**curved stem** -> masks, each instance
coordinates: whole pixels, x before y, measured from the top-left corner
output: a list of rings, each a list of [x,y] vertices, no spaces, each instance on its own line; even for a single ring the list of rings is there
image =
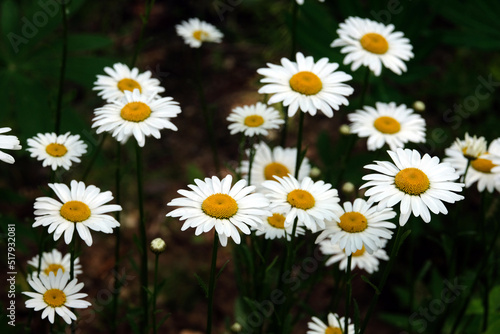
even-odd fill
[[[141,328],[146,330],[148,326],[148,295],[147,291],[148,287],[148,274],[147,251],[147,245],[146,230],[144,212],[143,178],[142,148],[136,143],[136,152],[137,174],[137,186],[139,205],[139,219],[140,229],[141,251],[141,296],[143,311],[143,317],[141,323]]]
[[[215,272],[216,268],[217,254],[219,242],[219,237],[216,231],[214,234],[214,240],[212,252],[211,268],[210,273],[209,283],[208,290],[208,305],[207,320],[207,324],[206,333],[211,334],[212,330],[213,305],[213,298],[215,286],[216,274]]]
[[[62,42],[62,57],[60,70],[59,77],[59,82],[57,100],[56,109],[55,132],[57,134],[61,133],[60,132],[62,113],[62,102],[64,83],[65,74],[66,70],[68,43],[68,23],[66,9],[66,3],[64,2],[60,2],[61,6],[62,18],[63,31]]]

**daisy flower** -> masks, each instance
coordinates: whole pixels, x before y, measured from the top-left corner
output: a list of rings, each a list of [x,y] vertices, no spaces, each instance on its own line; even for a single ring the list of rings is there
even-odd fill
[[[31,152],[30,156],[42,162],[43,167],[50,166],[54,171],[59,167],[64,167],[67,171],[71,167],[73,162],[77,163],[81,162],[80,157],[87,152],[87,145],[81,140],[79,135],[70,135],[70,131],[62,135],[58,135],[55,133],[38,134],[34,137],[27,140],[28,147],[27,151]]]
[[[430,222],[431,218],[429,210],[436,214],[442,213],[447,215],[448,211],[442,201],[452,203],[463,199],[464,197],[455,193],[462,191],[464,184],[455,182],[460,176],[449,163],[440,163],[439,158],[430,156],[426,153],[422,158],[417,150],[399,149],[388,152],[394,163],[382,161],[377,161],[373,164],[364,166],[379,173],[366,175],[361,179],[369,181],[360,187],[362,188],[369,187],[364,194],[369,197],[368,203],[378,202],[379,210],[387,207],[391,207],[400,202],[400,216],[399,221],[400,225],[405,225],[411,213],[416,217],[421,216],[425,223]]]
[[[70,243],[73,237],[73,233],[75,229],[88,246],[92,246],[92,237],[89,230],[100,231],[106,233],[112,233],[114,228],[120,225],[116,219],[106,213],[123,210],[120,205],[104,204],[111,201],[113,198],[111,191],[101,192],[96,186],[92,185],[86,187],[84,183],[72,180],[69,188],[66,184],[53,183],[48,185],[61,201],[48,197],[41,197],[37,198],[34,204],[34,208],[35,222],[32,227],[43,226],[49,226],[48,231],[50,233],[54,232],[54,240],[58,240],[64,232],[64,239],[66,244]]]
[[[491,193],[495,190],[500,191],[500,171],[497,167],[500,162],[500,139],[493,141],[488,148],[484,137],[478,138],[475,136],[471,138],[467,133],[464,140],[457,139],[451,147],[445,150],[446,157],[444,161],[450,163],[457,171],[460,175],[464,175],[469,160],[470,164],[465,177],[465,185],[468,189],[472,185],[477,182],[477,189],[482,193],[485,189]]]
[[[265,239],[286,238],[290,241],[293,230],[293,225],[289,225],[288,227],[285,227],[285,220],[286,218],[284,213],[272,212],[272,216],[264,218],[264,223],[260,225],[256,228],[256,236],[264,235]],[[296,236],[305,234],[305,230],[301,227],[297,225],[295,234]]]
[[[343,82],[353,79],[350,75],[340,71],[336,71],[339,65],[336,63],[329,63],[327,58],[323,58],[315,63],[312,56],[306,57],[299,51],[296,55],[296,63],[285,58],[280,59],[282,66],[267,63],[268,67],[256,70],[257,72],[265,77],[260,81],[266,84],[257,91],[262,94],[273,94],[267,104],[271,104],[282,102],[284,106],[288,106],[288,114],[291,118],[299,109],[303,112],[315,115],[319,109],[328,117],[333,117],[333,109],[338,110],[341,105],[348,105],[349,101],[345,98],[353,93],[353,88]]]
[[[257,104],[253,105],[234,108],[229,116],[227,117],[227,121],[232,122],[228,127],[232,134],[243,132],[245,136],[263,135],[267,135],[269,130],[274,129],[278,129],[280,125],[284,123],[284,121],[277,110],[262,103],[258,102]]]
[[[97,127],[97,134],[105,131],[110,132],[117,140],[123,144],[133,135],[137,141],[138,145],[144,147],[146,136],[152,136],[158,139],[162,136],[159,131],[166,128],[177,132],[177,127],[169,119],[175,117],[182,111],[177,103],[170,97],[161,98],[155,99],[154,95],[145,95],[140,93],[137,88],[132,92],[126,90],[124,99],[113,101],[103,107],[95,109],[92,128]]]
[[[0,135],[0,149],[19,150],[22,148],[19,140],[16,136],[10,135]],[[0,152],[0,160],[7,163],[12,164],[15,162],[14,158],[10,155],[1,151]],[[7,127],[2,127],[4,128],[0,128],[0,134],[5,133],[11,131],[11,128]]]
[[[137,68],[130,69],[127,65],[120,63],[115,63],[112,68],[105,66],[104,71],[109,75],[97,75],[97,80],[94,84],[93,90],[99,91],[98,95],[108,102],[121,99],[124,97],[126,90],[131,92],[135,89],[138,89],[142,94],[149,95],[155,95],[164,92],[164,88],[160,86],[160,81],[154,78],[151,78],[152,74],[150,71],[146,71],[140,74]]]
[[[382,148],[386,143],[392,151],[404,147],[406,143],[410,142],[417,143],[425,142],[425,120],[418,114],[414,113],[412,109],[408,108],[403,104],[398,106],[393,102],[388,104],[377,102],[375,108],[366,105],[363,110],[358,110],[353,113],[347,115],[351,123],[351,132],[357,134],[360,138],[368,137],[367,144],[368,150],[373,151]]]
[[[43,252],[41,261],[40,274],[48,277],[51,272],[57,275],[58,271],[62,269],[62,273],[70,272],[71,262],[71,254],[67,254],[63,257],[61,252],[54,248],[51,252]],[[38,274],[39,255],[36,256],[27,262],[27,263],[36,269],[32,272],[33,276],[37,276]],[[75,276],[82,273],[81,266],[79,263],[79,258],[74,259],[74,274]]]
[[[368,273],[371,274],[378,271],[380,260],[388,261],[389,257],[384,249],[386,245],[386,241],[384,238],[382,241],[381,247],[373,252],[373,254],[368,253],[364,247],[361,249],[351,254],[351,270],[358,268],[364,270]],[[339,270],[347,270],[348,256],[345,251],[337,244],[332,244],[329,240],[320,241],[320,249],[323,254],[327,255],[331,255],[324,265],[329,266],[335,263],[339,262]]]
[[[92,304],[82,299],[88,296],[84,293],[78,293],[83,287],[84,283],[78,283],[77,279],[74,279],[68,283],[70,276],[69,272],[63,273],[62,269],[59,269],[56,275],[51,271],[48,276],[33,277],[28,280],[29,285],[37,292],[22,292],[30,298],[25,302],[26,308],[32,308],[36,311],[43,311],[41,317],[43,319],[47,317],[51,323],[54,323],[56,313],[63,318],[67,324],[71,324],[71,321],[77,319],[76,315],[69,308],[75,308],[84,309]]]
[[[281,211],[286,213],[285,226],[287,228],[292,225],[296,217],[298,217],[298,226],[305,226],[313,232],[325,228],[325,220],[339,219],[335,212],[339,211],[339,201],[337,189],[332,189],[332,185],[321,181],[314,182],[310,177],[306,177],[300,182],[290,175],[285,177],[275,177],[276,181],[266,181],[261,185],[270,191],[266,194],[271,200],[270,208],[273,210]]]
[[[266,143],[262,142],[255,146],[255,155],[252,163],[251,178],[252,185],[256,185],[258,190],[262,190],[261,184],[267,180],[275,180],[273,176],[284,177],[288,175],[288,174],[295,175],[295,169],[297,152],[296,148],[285,148],[278,146],[272,149],[266,144]],[[300,181],[310,174],[311,168],[308,158],[304,156],[299,169],[298,180]],[[249,169],[249,160],[242,161],[241,169],[242,175],[248,175]]]
[[[202,21],[197,18],[192,18],[187,21],[182,21],[182,23],[176,26],[176,31],[179,36],[183,38],[186,44],[193,48],[200,48],[203,42],[211,42],[220,43],[222,39],[223,35],[215,26],[204,21]]]
[[[371,254],[377,249],[381,247],[382,242],[381,239],[390,239],[393,233],[388,229],[395,229],[396,225],[387,221],[395,217],[396,213],[390,208],[386,208],[378,211],[376,206],[373,207],[361,198],[357,198],[353,203],[346,201],[336,214],[339,218],[332,221],[327,221],[325,230],[321,232],[316,241],[318,243],[328,238],[332,244],[337,244],[349,255],[364,248]]]
[[[296,0],[297,4],[302,5],[304,4],[304,0]],[[323,2],[326,0],[319,0],[319,2]]]
[[[181,217],[178,219],[185,221],[181,229],[183,231],[191,227],[196,228],[195,235],[210,231],[214,227],[220,239],[221,245],[226,247],[228,238],[232,238],[238,245],[241,241],[238,229],[245,234],[251,234],[248,226],[256,228],[264,223],[263,218],[272,215],[268,208],[270,203],[265,196],[259,193],[251,193],[255,190],[255,186],[246,186],[246,180],[241,180],[232,185],[232,176],[228,175],[221,180],[215,176],[204,180],[194,179],[195,185],[187,185],[192,190],[177,190],[183,197],[173,199],[166,205],[181,207],[168,213],[166,217]]]
[[[369,67],[372,72],[377,76],[381,75],[382,65],[399,75],[407,70],[406,64],[402,61],[407,61],[413,57],[412,46],[409,41],[402,32],[394,32],[394,24],[385,25],[368,19],[364,19],[357,17],[349,17],[345,22],[340,24],[340,28],[336,31],[340,38],[333,40],[331,47],[342,47],[341,52],[348,55],[344,58],[343,63],[347,65],[352,63],[351,69],[355,72],[361,65]]]
[[[315,317],[310,318],[312,321],[308,323],[308,329],[307,334],[354,334],[355,331],[354,324],[351,324],[351,319],[348,320],[349,323],[346,331],[344,331],[345,321],[345,317],[339,318],[338,314],[334,313],[329,313],[327,318],[328,322],[327,324],[323,323],[319,318]]]

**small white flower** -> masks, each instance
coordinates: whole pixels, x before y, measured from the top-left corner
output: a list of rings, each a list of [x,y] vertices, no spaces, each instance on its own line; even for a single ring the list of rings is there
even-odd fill
[[[325,220],[338,219],[340,218],[334,213],[339,210],[339,201],[337,189],[332,189],[332,185],[321,181],[314,182],[310,177],[306,177],[300,182],[291,175],[283,178],[275,177],[276,181],[266,181],[261,185],[270,191],[266,194],[271,200],[270,209],[286,213],[285,228],[291,226],[296,218],[298,218],[298,226],[304,226],[314,232],[325,228]]]
[[[164,88],[160,86],[160,81],[154,78],[151,78],[151,71],[146,71],[140,74],[137,68],[130,69],[127,65],[120,63],[114,63],[113,68],[105,67],[104,70],[108,75],[97,75],[97,80],[94,84],[93,90],[99,91],[98,95],[109,102],[122,99],[125,95],[125,91],[130,91],[131,93],[134,89],[138,89],[142,94],[149,95],[155,95],[164,92]]]
[[[246,186],[246,180],[240,180],[232,186],[232,176],[228,175],[221,180],[215,176],[204,180],[194,179],[195,185],[187,185],[192,190],[177,190],[183,197],[173,199],[166,205],[181,207],[168,213],[167,217],[181,217],[178,219],[185,221],[181,229],[183,231],[191,227],[196,228],[195,235],[208,232],[214,228],[219,236],[221,245],[226,247],[228,238],[232,238],[237,245],[242,241],[238,229],[247,235],[251,233],[249,227],[256,228],[264,223],[263,218],[271,215],[268,198],[259,193],[251,193],[255,190],[255,186]]]
[[[40,274],[48,277],[52,271],[56,276],[60,268],[63,273],[70,272],[71,266],[71,254],[68,253],[63,257],[61,252],[54,248],[51,252],[43,252],[42,255],[40,270]],[[33,276],[38,276],[39,255],[37,255],[26,263],[34,267]],[[81,266],[79,263],[79,258],[74,259],[74,276],[82,273]]]
[[[26,308],[32,308],[36,311],[42,311],[41,319],[47,318],[52,323],[54,323],[56,312],[68,324],[77,319],[76,315],[69,308],[85,309],[92,304],[82,299],[88,296],[84,293],[77,293],[84,287],[84,283],[78,283],[77,278],[69,282],[70,276],[69,272],[63,273],[61,268],[56,275],[51,271],[48,276],[33,277],[28,280],[29,285],[37,292],[22,292],[30,298],[25,302]]]
[[[328,58],[323,58],[315,62],[312,56],[306,57],[300,51],[296,55],[296,63],[285,58],[281,59],[281,66],[267,63],[268,68],[261,68],[256,71],[265,77],[260,81],[266,85],[259,89],[259,93],[264,94],[273,94],[267,104],[271,104],[282,102],[284,106],[288,106],[288,113],[289,117],[293,117],[298,110],[315,115],[319,110],[328,117],[333,117],[333,110],[339,110],[340,106],[350,104],[346,97],[350,95],[354,92],[352,87],[344,83],[352,79],[350,75],[337,70],[339,66],[337,63],[329,63]]]
[[[412,46],[407,38],[400,32],[394,32],[394,24],[385,25],[368,19],[364,19],[357,17],[349,17],[345,22],[340,24],[340,28],[336,31],[340,37],[332,42],[331,47],[342,47],[341,53],[347,54],[344,59],[343,63],[347,65],[352,63],[351,69],[355,71],[361,66],[368,66],[372,72],[377,76],[381,75],[382,65],[399,75],[407,70],[406,64],[402,61],[407,61],[413,57]]]
[[[285,227],[285,220],[286,218],[284,213],[272,212],[272,216],[268,217],[265,217],[263,224],[259,225],[256,229],[256,236],[264,235],[265,239],[286,238],[290,241],[293,231],[293,225],[289,225],[288,227]],[[302,235],[305,233],[304,229],[298,225],[295,232],[295,236]]]
[[[387,144],[391,150],[404,147],[407,142],[420,143],[425,142],[425,121],[419,114],[415,114],[412,109],[408,108],[404,104],[398,106],[393,102],[388,104],[377,102],[375,108],[366,105],[363,110],[358,110],[353,113],[347,115],[351,123],[351,132],[357,134],[360,138],[368,137],[367,144],[368,150],[373,151],[382,148],[384,144]]]
[[[23,147],[21,147],[19,139],[15,136],[11,135],[0,135],[0,149],[17,150],[19,150]],[[0,152],[0,160],[10,164],[12,164],[15,162],[14,158],[10,155],[1,151]],[[12,130],[10,129],[12,128],[4,127],[0,129],[0,134],[2,133],[6,133]]]
[[[67,171],[71,167],[73,162],[76,163],[81,163],[80,157],[87,152],[87,145],[81,140],[79,135],[70,135],[70,131],[62,135],[58,135],[55,133],[40,133],[36,136],[27,140],[28,146],[27,151],[31,152],[30,156],[42,162],[43,167],[50,166],[54,171],[59,167],[64,167]]]
[[[378,202],[379,209],[393,206],[400,202],[400,216],[399,221],[400,225],[406,224],[412,212],[415,217],[421,216],[425,223],[430,222],[431,218],[429,210],[436,214],[442,213],[447,215],[448,211],[443,202],[453,203],[465,198],[454,192],[461,192],[464,184],[455,182],[460,176],[449,163],[440,163],[439,158],[430,156],[426,153],[422,158],[417,150],[398,149],[394,152],[387,151],[394,163],[383,161],[377,161],[373,164],[364,166],[379,173],[366,175],[362,179],[369,181],[360,188],[369,187],[364,195],[369,197],[368,203]]]
[[[308,329],[307,334],[354,334],[355,331],[354,324],[351,324],[351,319],[348,320],[348,326],[347,330],[344,330],[345,322],[345,317],[340,318],[337,313],[329,313],[327,318],[328,322],[327,324],[323,323],[319,318],[315,317],[310,318],[312,321],[308,323]]]
[[[105,131],[111,133],[116,140],[123,144],[133,135],[142,148],[145,144],[145,136],[152,136],[157,139],[161,138],[160,130],[167,129],[177,131],[177,127],[169,120],[177,116],[181,111],[180,107],[171,97],[157,98],[152,95],[145,95],[141,94],[137,88],[133,92],[125,91],[125,97],[121,100],[115,100],[104,106],[95,110],[92,128],[97,128],[97,134]]]
[[[234,108],[231,113],[227,118],[227,121],[232,122],[228,127],[232,134],[243,132],[245,136],[251,137],[257,135],[267,135],[269,130],[274,129],[278,129],[280,125],[284,123],[284,121],[277,110],[262,103],[258,102],[257,104],[253,105]]]
[[[202,21],[197,18],[192,18],[187,21],[182,21],[182,23],[176,26],[176,31],[179,36],[183,38],[186,44],[193,48],[197,48],[201,47],[202,43],[207,42],[211,42],[220,43],[222,39],[223,35],[215,26],[204,21]]]
[[[111,201],[113,197],[110,191],[100,193],[100,189],[92,185],[86,187],[84,183],[73,180],[70,187],[64,184],[53,183],[49,185],[61,202],[49,197],[41,197],[37,198],[34,204],[34,208],[35,222],[32,227],[43,226],[49,226],[48,233],[54,233],[54,240],[58,240],[64,232],[64,239],[66,244],[70,244],[75,229],[88,246],[92,246],[92,237],[89,230],[99,231],[106,233],[112,233],[114,228],[120,225],[116,219],[106,213],[123,210],[120,205],[104,205]]]

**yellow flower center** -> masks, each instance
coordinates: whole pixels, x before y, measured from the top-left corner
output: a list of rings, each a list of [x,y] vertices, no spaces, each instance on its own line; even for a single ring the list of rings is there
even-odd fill
[[[402,170],[396,174],[395,179],[395,185],[398,189],[407,194],[412,195],[419,195],[425,192],[430,186],[430,182],[426,174],[419,169],[410,167],[412,168],[406,168]]]
[[[275,228],[284,229],[285,216],[281,214],[275,213],[274,212],[272,216],[267,218],[268,223]]]
[[[228,219],[232,217],[236,214],[238,210],[238,206],[236,201],[229,195],[219,193],[211,195],[204,200],[202,204],[202,209],[204,213],[214,218],[221,219]]]
[[[61,207],[60,211],[60,215],[67,220],[75,223],[84,221],[88,219],[91,215],[91,211],[87,204],[80,201],[68,201]]]
[[[262,116],[258,115],[249,115],[251,116],[247,116],[244,121],[244,124],[249,127],[257,127],[261,126],[264,122],[264,118]]]
[[[362,256],[365,252],[365,248],[366,247],[362,246],[362,249],[358,250],[350,255],[354,256],[352,257],[357,257]]]
[[[45,270],[44,268],[44,272],[47,276],[52,272],[55,274],[53,275],[57,275],[58,270],[61,269],[64,274],[65,270],[63,266],[59,264],[50,264]]]
[[[132,122],[141,122],[148,118],[151,114],[151,110],[149,106],[142,102],[130,102],[123,107],[120,114],[123,119]]]
[[[287,200],[292,206],[293,207],[301,209],[306,210],[313,208],[315,204],[315,200],[313,196],[307,191],[299,189],[296,189],[292,191],[287,195]]]
[[[488,159],[479,158],[472,161],[471,162],[471,166],[476,170],[483,173],[490,173],[493,168],[497,166],[492,161]]]
[[[344,231],[350,233],[355,233],[364,231],[368,226],[367,222],[367,218],[362,214],[358,212],[345,212],[340,218],[340,223],[337,225]]]
[[[282,164],[277,162],[273,162],[269,164],[264,168],[264,175],[266,180],[275,180],[274,176],[282,177],[287,176],[290,172],[288,168]]]
[[[335,327],[329,326],[329,327],[325,329],[325,334],[341,334],[343,333],[341,329],[337,327]]]
[[[64,292],[62,290],[58,289],[48,289],[43,295],[43,299],[45,303],[49,306],[53,308],[60,307],[64,305],[66,301],[66,296]]]
[[[64,145],[56,143],[52,143],[46,146],[46,153],[54,157],[60,157],[64,156],[67,152],[67,148]]]
[[[315,74],[311,72],[307,71],[302,71],[293,75],[289,82],[291,89],[299,93],[306,95],[314,95],[321,91],[323,86],[320,78]]]
[[[382,35],[375,33],[366,33],[360,40],[361,46],[366,50],[372,53],[377,54],[384,54],[388,51],[389,47],[389,45],[386,39]]]
[[[123,92],[126,91],[132,91],[135,89],[139,89],[139,90],[142,94],[142,88],[140,84],[136,81],[132,79],[128,78],[124,78],[119,81],[117,85],[118,89]]]
[[[376,129],[382,133],[387,134],[392,134],[397,133],[399,132],[401,127],[399,122],[395,119],[391,117],[387,116],[381,116],[375,120],[373,125]]]
[[[208,37],[208,33],[202,30],[197,30],[193,32],[193,36],[196,40],[201,41],[204,39],[206,39]]]

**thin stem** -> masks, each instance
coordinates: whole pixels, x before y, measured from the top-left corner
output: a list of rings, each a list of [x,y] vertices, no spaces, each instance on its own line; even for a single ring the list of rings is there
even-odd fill
[[[153,300],[152,321],[153,319],[153,333],[155,334],[157,333],[156,318],[156,307],[157,287],[157,283],[158,269],[158,265],[159,253],[155,253],[155,259],[154,278],[154,283]]]
[[[297,47],[297,25],[298,7],[299,7],[296,0],[291,0],[292,2],[292,11],[291,32],[291,58],[293,59],[295,56],[296,51]]]
[[[463,183],[464,183],[471,163],[471,160],[469,159],[467,159],[467,163],[466,168],[463,175],[462,176],[461,180],[459,181]]]
[[[70,280],[71,282],[74,278],[74,269],[75,255],[76,235],[76,230],[72,237],[71,245],[70,250]],[[74,334],[76,330],[76,322],[72,320],[71,325],[71,333]],[[74,314],[76,312],[75,311],[72,307],[71,310]]]
[[[344,330],[347,331],[349,322],[350,308],[350,304],[352,296],[351,272],[351,270],[352,254],[348,256],[347,270],[346,273],[346,304],[345,319]]]
[[[143,166],[142,149],[136,142],[137,183],[139,206],[139,218],[140,228],[141,252],[141,296],[143,311],[144,311],[141,323],[141,328],[146,330],[148,326],[148,295],[147,291],[148,287],[148,274],[147,251],[147,245],[146,230],[144,212],[143,178]]]
[[[288,107],[284,107],[284,123],[282,128],[281,139],[280,143],[281,147],[285,147],[286,145],[287,134],[289,119],[288,111]]]
[[[296,148],[297,149],[296,156],[296,160],[294,177],[298,179],[299,171],[302,160],[302,146],[303,128],[305,113],[300,111],[299,110],[300,115],[299,120],[299,124],[297,141]]]
[[[121,236],[120,225],[114,229],[115,241],[115,249],[114,282],[113,296],[112,307],[112,329],[115,334],[117,330],[117,321],[118,301],[120,293],[121,284],[119,275],[118,274],[119,270],[120,258],[120,246]],[[120,197],[121,189],[120,185],[121,175],[121,143],[117,141],[116,144],[116,151],[115,182],[115,188],[116,204],[119,205],[121,204],[121,195]],[[115,211],[115,218],[119,223],[120,219],[120,211]]]
[[[209,140],[211,146],[212,156],[214,164],[216,170],[216,174],[219,174],[220,170],[220,165],[213,124],[213,119],[214,117],[213,112],[210,111],[206,102],[203,81],[202,77],[201,62],[201,52],[200,48],[195,50],[196,58],[196,80],[197,88],[204,119],[207,129]]]
[[[238,179],[241,179],[242,178],[241,171],[242,159],[245,152],[245,147],[246,137],[243,132],[241,135],[238,152],[238,164],[237,175]],[[250,175],[250,170],[248,172]]]
[[[248,181],[248,185],[251,185],[251,173],[253,162],[255,155],[256,151],[255,146],[255,139],[253,136],[252,139],[250,141],[250,145],[249,164]]]
[[[57,99],[56,110],[55,131],[56,135],[60,133],[62,113],[62,102],[64,83],[65,74],[66,70],[68,43],[68,23],[66,9],[66,3],[61,1],[62,23],[63,27],[62,46],[62,57],[59,78],[59,82]]]
[[[134,67],[137,60],[139,54],[143,46],[144,42],[144,32],[149,20],[151,10],[154,5],[155,1],[156,0],[151,0],[146,2],[145,14],[141,17],[142,21],[142,24],[139,38],[138,42],[134,51],[133,57],[131,61],[131,67]]]
[[[406,226],[398,226],[393,246],[391,250],[390,258],[385,268],[380,282],[378,286],[378,293],[375,293],[372,299],[368,310],[360,330],[359,334],[363,334],[369,322],[371,316],[377,303],[379,297],[384,287],[390,272],[391,271],[396,258],[397,252],[400,247],[402,242],[401,237]]]
[[[216,275],[215,270],[216,272],[217,250],[218,252],[219,238],[217,232],[214,232],[214,240],[212,252],[212,258],[210,274],[208,290],[208,305],[207,320],[207,324],[206,333],[211,334],[212,330],[213,305],[213,298],[215,286]]]
[[[358,107],[362,108],[364,106],[369,86],[369,80],[371,71],[370,71],[369,67],[366,67],[365,72],[363,84],[360,99],[360,106]]]
[[[108,135],[108,132],[105,132],[102,137],[97,147],[93,152],[90,161],[87,166],[81,178],[82,181],[85,182],[96,161],[99,154],[102,150],[103,145]]]

